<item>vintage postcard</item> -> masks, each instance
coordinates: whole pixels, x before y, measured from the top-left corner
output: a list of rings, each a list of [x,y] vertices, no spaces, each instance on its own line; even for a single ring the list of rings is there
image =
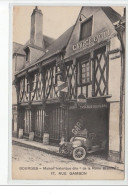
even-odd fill
[[[124,123],[125,91],[125,50],[126,42],[125,38],[126,32],[125,28],[126,24],[126,7],[122,6],[80,6],[33,6],[13,5],[13,16],[12,63],[13,74],[12,87],[12,175],[12,180],[125,180],[125,151],[124,147],[125,131]]]

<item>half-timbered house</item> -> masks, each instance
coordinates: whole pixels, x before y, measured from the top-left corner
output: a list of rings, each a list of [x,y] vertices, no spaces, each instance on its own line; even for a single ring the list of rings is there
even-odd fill
[[[118,36],[118,31],[114,28],[118,21],[121,21],[121,16],[110,7],[82,7],[75,24],[62,34],[58,39],[53,41],[50,45],[45,46],[45,39],[42,35],[41,29],[42,15],[41,11],[36,7],[33,12],[31,18],[31,35],[29,45],[28,43],[24,46],[23,50],[25,54],[23,65],[16,64],[15,83],[17,94],[18,120],[17,127],[17,132],[21,127],[24,131],[24,136],[27,138],[30,132],[34,132],[34,136],[35,140],[42,141],[42,137],[45,132],[49,133],[50,142],[54,142],[59,143],[62,137],[68,141],[72,136],[72,130],[78,120],[82,118],[83,125],[91,132],[97,133],[97,140],[102,138],[106,143],[106,151],[108,158],[115,161],[119,161],[121,158],[123,144],[120,138],[124,138],[124,132],[120,131],[120,121],[121,73],[121,67],[123,62],[122,55],[122,47],[121,42]]]

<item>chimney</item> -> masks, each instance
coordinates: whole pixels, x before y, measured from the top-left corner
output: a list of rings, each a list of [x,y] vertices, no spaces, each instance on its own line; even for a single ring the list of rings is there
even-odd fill
[[[126,8],[125,6],[123,15],[125,18],[126,14]]]
[[[42,27],[43,19],[43,15],[41,11],[42,10],[39,10],[37,6],[36,6],[32,13],[31,18],[31,25],[30,40],[30,44],[35,45],[33,46],[37,46],[45,50],[43,38]]]

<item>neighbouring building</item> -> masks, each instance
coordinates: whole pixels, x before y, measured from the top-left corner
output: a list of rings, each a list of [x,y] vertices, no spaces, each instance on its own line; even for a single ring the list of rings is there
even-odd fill
[[[125,68],[125,16],[122,17],[110,7],[82,7],[75,24],[62,34],[58,39],[54,40],[42,35],[43,16],[41,11],[36,6],[31,16],[31,27],[30,40],[24,45],[20,45],[14,42],[13,57],[13,66],[15,69],[15,83],[17,98],[17,123],[16,128],[17,134],[21,127],[24,132],[24,137],[28,137],[30,132],[34,132],[34,140],[42,141],[43,134],[48,131],[51,142],[59,143],[62,137],[67,141],[72,137],[72,130],[77,120],[82,119],[83,124],[89,131],[97,134],[97,140],[104,139],[106,143],[106,153],[109,160],[120,162],[124,162],[124,86],[125,80],[124,76]]]

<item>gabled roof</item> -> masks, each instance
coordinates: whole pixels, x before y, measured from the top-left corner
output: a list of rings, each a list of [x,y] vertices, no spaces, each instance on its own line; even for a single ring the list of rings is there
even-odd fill
[[[45,48],[49,47],[55,39],[52,38],[45,35],[43,35],[42,38],[42,43],[44,40],[44,44]],[[26,47],[27,46],[30,44],[30,38],[25,44],[24,46]]]
[[[13,42],[13,51],[14,53],[19,49],[20,45],[19,43]],[[23,45],[22,44],[22,46],[23,46]]]
[[[47,48],[48,50],[48,52],[36,61],[38,62],[45,59],[54,54],[58,52],[56,51],[60,51],[65,47],[66,47],[70,37],[73,30],[74,25],[72,26],[66,31],[57,39]],[[114,10],[110,7],[100,7],[107,16],[112,23],[116,23],[115,22],[120,20],[121,18],[120,14],[119,14]]]
[[[120,20],[121,19],[121,15],[119,14],[114,10],[110,7],[101,7],[104,12],[112,23],[116,23],[115,22]]]
[[[24,49],[23,47],[24,50],[28,47],[36,49],[42,51],[44,51],[44,49],[35,45],[34,45],[30,43],[26,44],[28,45],[24,45]]]
[[[24,51],[24,48],[30,44],[30,40],[28,40],[25,44],[25,45],[20,44],[15,42],[13,42],[13,55],[15,53],[23,55],[26,55]],[[50,45],[54,40],[53,38],[43,35],[42,37],[42,41],[44,38],[44,42],[45,48],[49,47]],[[39,49],[37,47],[34,48]]]
[[[55,39],[52,38],[45,35],[43,35],[44,42],[45,48],[47,48],[52,44]]]
[[[25,53],[23,49],[24,47],[24,45],[14,42],[13,43],[13,54],[18,53],[16,54],[25,55]]]
[[[61,50],[67,46],[68,42],[74,27],[74,25],[72,26],[61,35],[58,39],[54,40],[52,44],[47,48],[48,52],[47,52],[34,62],[27,67],[25,69],[32,66],[37,63],[48,58],[48,57],[52,56],[57,53],[61,52]],[[29,43],[28,41],[25,45],[26,45],[25,47],[30,44]],[[51,41],[53,40],[52,38]]]
[[[72,32],[74,25],[72,26],[67,30],[58,38],[47,48],[48,51],[43,56],[36,61],[38,62],[47,58],[55,54],[60,51],[64,48],[66,47]]]

